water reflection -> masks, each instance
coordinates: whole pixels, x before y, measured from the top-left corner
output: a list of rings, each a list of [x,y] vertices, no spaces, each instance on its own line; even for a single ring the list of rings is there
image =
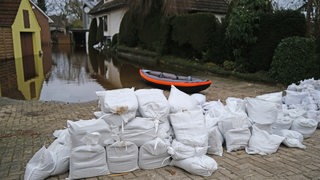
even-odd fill
[[[167,68],[154,65],[149,65],[146,67],[144,65],[115,58],[105,56],[96,51],[90,52],[87,55],[85,49],[74,49],[70,46],[59,46],[53,46],[50,58],[52,58],[52,67],[50,73],[45,76],[40,76],[27,82],[20,83],[18,92],[21,92],[27,100],[31,99],[45,101],[78,102],[85,102],[95,100],[97,100],[96,91],[109,90],[121,88],[129,88],[133,87],[139,89],[149,87],[141,78],[139,74],[139,68],[143,67],[156,69],[159,70],[163,69],[170,70]],[[14,98],[18,98],[17,96],[10,94],[6,94],[2,93],[2,95]],[[22,79],[18,76],[15,82],[20,82],[19,78]],[[40,58],[35,62],[41,62]],[[14,91],[7,90],[9,93]],[[37,67],[41,67],[40,63]],[[3,89],[6,87],[0,87]]]
[[[43,85],[40,97],[40,100],[45,101],[52,101],[75,102],[84,102],[93,100],[97,99],[95,91],[100,91],[105,89],[90,76],[90,63],[89,56],[86,54],[84,49],[80,49],[74,50],[66,46],[60,46],[53,49],[52,58],[52,70],[49,77],[45,81]]]

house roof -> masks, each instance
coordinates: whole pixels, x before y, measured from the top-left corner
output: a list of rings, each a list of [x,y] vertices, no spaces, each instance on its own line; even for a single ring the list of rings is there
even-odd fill
[[[106,12],[110,12],[110,11],[124,7],[127,5],[127,0],[112,0],[108,2],[104,3],[104,0],[101,0],[97,5],[90,10],[89,14],[95,15],[101,13]]]
[[[14,22],[16,15],[20,5],[21,0],[0,0],[0,27],[11,27],[11,26]]]
[[[226,14],[228,9],[228,4],[227,0],[181,0],[177,0],[177,4],[179,4],[179,1],[185,3],[186,1],[190,1],[188,3],[190,6],[186,8],[188,11],[193,12],[210,12],[220,14]],[[127,4],[127,0],[112,0],[108,2],[104,3],[104,0],[101,0],[92,10],[91,8],[90,14],[94,15],[105,12],[109,12],[115,9],[121,8],[125,6]]]
[[[190,6],[186,9],[190,11],[201,12],[210,12],[220,14],[226,14],[228,9],[228,4],[226,0],[188,0],[190,4]],[[178,0],[181,1],[186,1],[184,0]]]
[[[30,0],[28,1],[39,11],[47,18],[49,23],[53,23],[53,20],[44,12],[43,11],[40,7],[38,7],[35,3]]]

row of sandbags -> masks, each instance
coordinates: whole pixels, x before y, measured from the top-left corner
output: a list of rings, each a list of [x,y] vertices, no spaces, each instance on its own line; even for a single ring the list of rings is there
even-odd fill
[[[54,133],[57,138],[48,148],[42,147],[27,164],[25,179],[43,179],[48,176],[62,173],[69,170],[69,178],[74,179],[116,173],[132,171],[138,168],[149,169],[172,165],[182,168],[191,173],[204,176],[210,176],[218,167],[216,161],[205,154],[223,155],[223,144],[225,144],[228,152],[245,149],[248,154],[270,154],[276,152],[281,143],[291,147],[306,148],[302,143],[304,138],[310,137],[315,130],[319,119],[319,100],[315,95],[319,90],[316,82],[312,80],[313,85],[303,85],[309,88],[302,88],[298,85],[294,86],[296,90],[288,93],[281,92],[262,95],[255,98],[228,98],[225,105],[218,101],[207,102],[204,95],[198,94],[188,95],[172,86],[168,99],[164,96],[163,91],[158,89],[141,89],[135,91],[131,88],[97,92],[99,99],[100,112],[95,112],[96,120],[67,121],[68,128]],[[302,93],[314,89],[309,95],[294,103],[287,103],[294,101],[292,97],[288,96],[292,92]],[[307,101],[310,105],[305,107]]]

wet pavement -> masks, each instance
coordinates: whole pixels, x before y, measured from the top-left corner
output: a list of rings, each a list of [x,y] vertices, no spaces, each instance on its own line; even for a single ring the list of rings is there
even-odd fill
[[[0,179],[23,179],[26,165],[33,155],[44,145],[48,146],[54,140],[52,133],[56,130],[65,128],[67,120],[91,119],[94,118],[93,112],[99,110],[97,101],[93,101],[85,103],[70,103],[54,102],[26,101],[16,100],[0,97]],[[277,152],[271,155],[264,156],[258,155],[247,155],[244,150],[235,152],[227,153],[225,150],[222,157],[216,156],[211,156],[218,162],[218,169],[212,176],[208,177],[195,176],[181,169],[169,166],[153,170],[137,170],[129,173],[119,174],[113,174],[106,176],[90,178],[88,179],[288,179],[292,180],[297,179],[320,179],[320,131],[318,128],[315,133],[309,138],[304,140],[307,149],[288,148],[281,145]],[[215,99],[209,91],[220,91],[219,88],[226,88],[220,83],[203,92],[211,99]],[[257,91],[247,89],[248,92],[252,92],[256,95],[264,92],[259,90],[266,87],[259,87],[252,83],[248,83],[244,86],[254,87]],[[57,176],[49,177],[49,179],[64,179],[68,177],[68,173]],[[237,96],[241,97],[245,95],[240,93]],[[230,96],[226,92],[222,95]],[[222,96],[220,99],[224,100]]]

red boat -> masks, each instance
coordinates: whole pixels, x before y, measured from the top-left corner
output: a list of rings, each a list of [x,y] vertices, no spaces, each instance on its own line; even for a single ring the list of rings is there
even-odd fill
[[[206,89],[210,86],[212,82],[209,80],[204,80],[189,76],[185,76],[177,75],[170,73],[151,70],[144,69],[140,69],[140,75],[144,80],[150,84],[160,88],[163,89],[170,89],[172,84],[173,85],[180,90],[187,93],[195,93]]]

